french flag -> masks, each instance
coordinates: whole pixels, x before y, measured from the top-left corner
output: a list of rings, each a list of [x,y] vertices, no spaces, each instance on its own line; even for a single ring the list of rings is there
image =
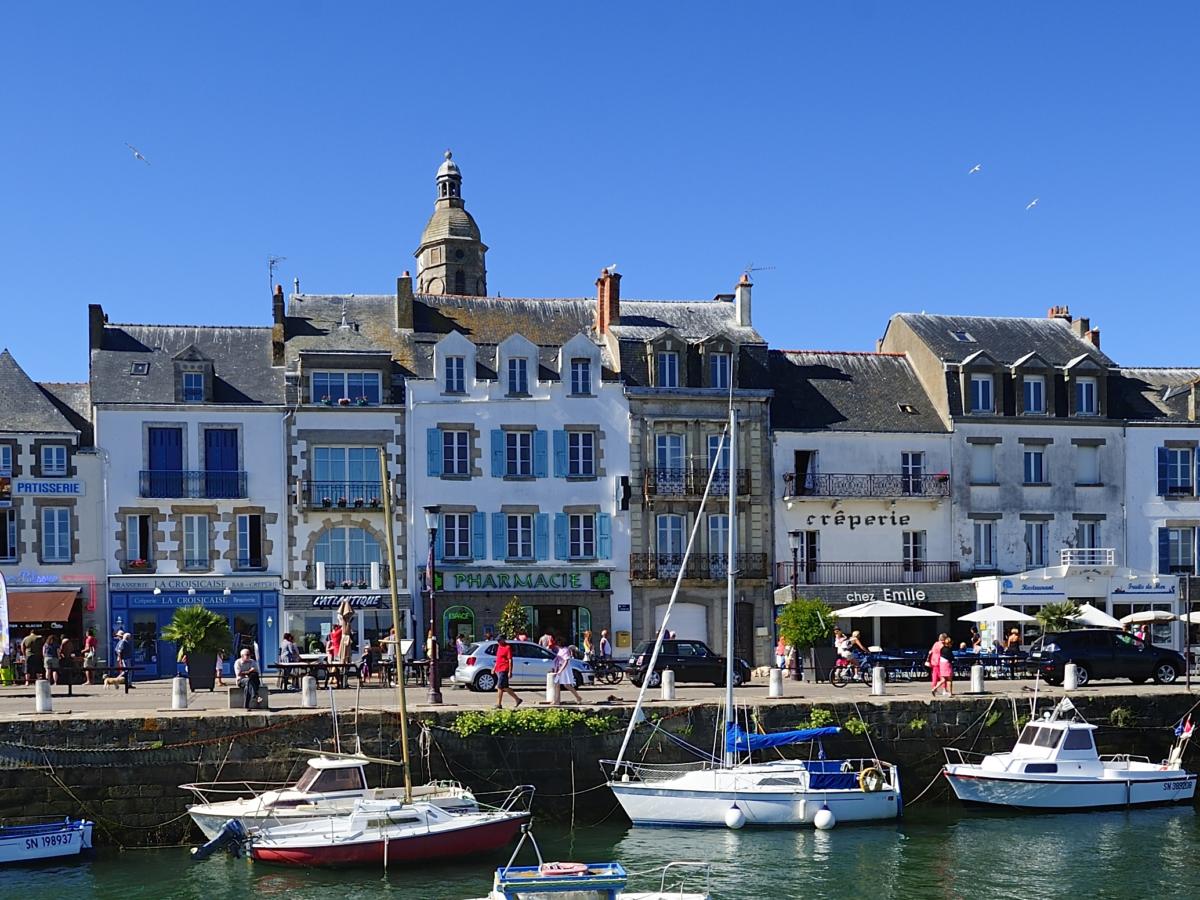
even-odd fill
[[[1193,724],[1190,714],[1185,720],[1182,720],[1176,727],[1174,731],[1175,736],[1179,738],[1189,738],[1193,730]]]

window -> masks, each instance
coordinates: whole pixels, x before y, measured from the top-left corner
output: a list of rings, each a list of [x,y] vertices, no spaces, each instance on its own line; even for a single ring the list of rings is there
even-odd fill
[[[1023,410],[1026,415],[1042,414],[1046,413],[1045,394],[1045,380],[1043,376],[1024,376],[1023,381]]]
[[[567,433],[568,447],[568,477],[595,477],[595,433],[590,431],[571,431]]]
[[[1076,547],[1083,549],[1093,549],[1102,547],[1100,532],[1100,522],[1096,520],[1078,520],[1076,526]]]
[[[534,555],[533,538],[533,516],[529,514],[508,514],[507,519],[507,558],[517,560],[532,560]]]
[[[1166,495],[1177,496],[1191,496],[1194,492],[1193,483],[1193,450],[1189,448],[1166,447],[1165,451],[1166,467]]]
[[[974,443],[969,445],[970,449],[971,483],[979,485],[992,485],[997,483],[995,461],[995,444],[989,443]]]
[[[591,369],[590,360],[586,358],[571,359],[570,369],[571,373],[571,394],[577,396],[591,395]]]
[[[996,551],[994,522],[981,520],[973,522],[973,538],[974,546],[973,557],[974,569],[991,570],[996,568]]]
[[[707,458],[710,469],[715,461],[719,472],[729,472],[729,444],[727,440],[722,446],[722,435],[718,434],[708,435],[707,441],[708,451]]]
[[[13,449],[12,445],[6,444],[0,444],[0,472],[7,473],[11,473],[13,460]]]
[[[971,334],[965,330],[959,329],[949,330],[950,335],[958,342],[973,343],[976,341]]]
[[[183,517],[184,533],[184,558],[183,562],[184,568],[193,569],[202,568],[207,569],[210,564],[209,541],[209,524],[207,516],[190,514]]]
[[[683,435],[674,434],[658,434],[655,441],[656,445],[654,482],[656,494],[683,495],[685,486],[684,453]]]
[[[314,402],[344,405],[379,405],[381,398],[381,375],[377,372],[314,372],[311,378],[311,393]]]
[[[1025,449],[1023,454],[1024,466],[1024,484],[1046,484],[1046,479],[1044,451],[1041,447]]]
[[[677,558],[676,563],[680,562],[684,551],[684,519],[682,515],[668,514],[657,515],[657,553],[661,556],[665,555]]]
[[[12,509],[1,509],[0,514],[0,561],[13,562],[17,561],[17,526],[16,511]]]
[[[1098,415],[1097,390],[1097,380],[1092,377],[1081,377],[1076,380],[1075,392],[1076,398],[1076,415]]]
[[[1041,567],[1045,566],[1047,562],[1047,535],[1048,531],[1046,521],[1026,521],[1024,530],[1025,554],[1026,568]]]
[[[591,514],[570,514],[569,519],[569,542],[568,546],[569,558],[574,559],[591,559],[596,557],[595,524],[595,516]]]
[[[729,516],[725,514],[709,514],[707,518],[709,559],[708,570],[709,578],[723,578],[728,575]]]
[[[384,556],[381,544],[372,534],[364,529],[355,527],[334,527],[326,530],[319,535],[314,550],[314,561],[325,564],[325,586],[317,585],[318,590],[340,586],[348,588],[357,585],[365,587],[370,583],[371,563],[383,563]]]
[[[42,510],[42,526],[41,559],[45,562],[70,562],[71,556],[70,508],[65,507],[47,507]]]
[[[715,388],[726,389],[730,388],[731,370],[731,356],[727,353],[715,353],[710,355],[709,362],[709,386]]]
[[[44,445],[41,449],[41,474],[46,477],[55,476],[65,476],[67,472],[67,449],[65,445],[58,444]]]
[[[471,515],[466,513],[448,513],[442,515],[442,551],[443,559],[452,560],[468,560],[472,558],[471,545]]]
[[[315,447],[312,452],[313,474],[312,492],[315,501],[322,505],[359,506],[366,504],[376,505],[381,499],[381,480],[378,449],[371,447]]]
[[[445,358],[445,392],[450,393],[465,393],[465,358],[460,356],[450,356]]]
[[[902,542],[904,572],[917,572],[922,571],[926,556],[926,546],[927,540],[926,531],[905,531],[902,535]]]
[[[983,414],[994,412],[993,389],[993,377],[989,374],[972,374],[970,381],[970,413]]]
[[[532,433],[527,431],[507,431],[505,435],[506,464],[505,475],[509,477],[532,477]]]
[[[907,495],[914,495],[923,493],[923,470],[924,456],[923,452],[903,451],[901,455],[901,488],[903,493]]]
[[[1090,731],[1076,728],[1068,731],[1062,747],[1063,750],[1071,750],[1094,751],[1094,746],[1092,736]]]
[[[1164,530],[1168,538],[1167,555],[1168,562],[1166,574],[1195,574],[1195,551],[1196,531],[1194,527],[1171,527]]]
[[[657,387],[674,388],[679,386],[679,358],[678,353],[671,351],[662,351],[657,354]]]
[[[528,371],[528,360],[524,358],[510,358],[507,363],[508,394],[513,395],[525,395],[529,394]]]
[[[151,516],[143,514],[134,514],[126,516],[125,533],[125,563],[129,566],[152,568],[152,561],[153,551],[150,527],[151,523]]]
[[[469,439],[469,432],[462,430],[450,431],[442,431],[443,476],[470,476]]]
[[[1099,447],[1095,445],[1076,445],[1075,449],[1076,463],[1076,475],[1075,484],[1080,485],[1097,485],[1101,483],[1099,465]]]
[[[182,377],[182,399],[184,403],[202,403],[205,399],[205,393],[204,374],[200,372],[183,372]]]
[[[237,519],[237,569],[263,569],[267,566],[263,551],[263,526],[261,514],[238,514]]]

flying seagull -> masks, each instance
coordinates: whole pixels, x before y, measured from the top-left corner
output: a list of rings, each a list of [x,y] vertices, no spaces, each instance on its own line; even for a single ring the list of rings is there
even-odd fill
[[[1039,199],[1035,197],[1032,201],[1029,202],[1025,208],[1026,210],[1030,210],[1038,205]]]
[[[131,151],[135,159],[139,160],[149,165],[150,165],[148,161],[140,151],[135,147],[127,142],[125,144]]]
[[[974,174],[981,171],[981,164],[976,164],[969,170],[968,174]]]

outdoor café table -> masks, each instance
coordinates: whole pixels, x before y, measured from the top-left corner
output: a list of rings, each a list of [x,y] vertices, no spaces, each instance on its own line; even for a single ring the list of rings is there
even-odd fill
[[[293,682],[299,685],[303,676],[312,675],[317,681],[322,689],[327,688],[331,678],[336,679],[339,686],[346,686],[349,674],[357,674],[358,670],[356,663],[349,662],[343,663],[329,662],[321,659],[293,662],[277,662],[273,666],[279,673],[277,685],[281,688]]]
[[[410,677],[415,678],[416,685],[426,685],[428,680],[429,666],[429,660],[408,660],[404,662],[405,674],[405,683],[407,684]]]
[[[292,662],[279,661],[266,667],[277,671],[277,689],[282,690],[288,689],[294,684],[298,690],[304,675],[309,674],[317,667],[324,664],[313,661],[309,662],[304,661]]]
[[[999,677],[1016,678],[1025,673],[1029,667],[1029,658],[1008,654],[1001,654],[989,653],[985,654],[956,652],[954,656],[954,670],[956,676],[969,676],[971,667],[976,664],[984,666],[990,677]]]

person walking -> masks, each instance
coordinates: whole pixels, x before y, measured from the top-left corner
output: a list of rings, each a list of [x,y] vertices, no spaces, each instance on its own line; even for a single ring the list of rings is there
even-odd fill
[[[44,668],[43,657],[41,649],[42,639],[35,629],[30,629],[29,633],[21,642],[21,650],[25,660],[25,685],[32,685],[36,680],[44,675]]]
[[[237,680],[237,686],[244,688],[244,709],[249,712],[257,700],[257,696],[261,682],[261,675],[256,662],[252,657],[250,648],[243,648],[234,665],[234,674]]]
[[[114,649],[118,674],[124,677],[127,689],[134,689],[132,682],[132,666],[133,648],[130,632],[118,631],[116,635],[118,639]]]
[[[931,694],[936,694],[940,687],[944,696],[953,696],[953,651],[951,645],[951,638],[946,634],[942,634],[939,641],[931,650],[930,658],[931,668],[937,674]]]
[[[52,633],[46,639],[42,648],[43,664],[47,677],[53,684],[57,685],[59,681],[59,670],[60,662],[58,637]]]
[[[584,660],[590,664],[595,662],[595,648],[592,637],[592,632],[589,630],[585,630],[582,641],[582,648]]]
[[[552,670],[554,677],[554,681],[559,687],[559,695],[563,689],[568,690],[575,698],[576,703],[582,704],[582,698],[576,688],[575,673],[571,664],[574,659],[575,646],[563,646],[557,650],[555,661]],[[555,706],[559,705],[556,694]]]
[[[509,693],[515,701],[515,708],[521,706],[522,700],[509,685],[513,662],[512,648],[509,644],[505,636],[501,635],[498,640],[493,671],[496,678],[497,699],[496,708],[502,708],[504,695]]]
[[[607,658],[612,656],[612,648],[607,629],[602,629],[599,642],[599,654],[601,658]]]
[[[94,628],[89,628],[85,636],[83,644],[83,662],[86,684],[93,685],[93,670],[97,667],[98,643],[95,633]]]
[[[774,651],[776,668],[785,669],[787,665],[788,657],[788,643],[784,637],[780,636],[778,640]]]

